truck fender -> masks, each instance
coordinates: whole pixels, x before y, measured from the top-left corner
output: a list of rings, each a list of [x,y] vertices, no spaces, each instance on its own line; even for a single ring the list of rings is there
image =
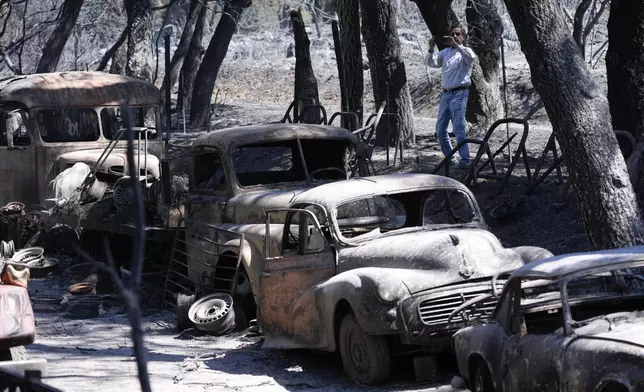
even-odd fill
[[[231,252],[237,255],[241,254],[240,267],[242,265],[248,276],[253,294],[256,303],[259,303],[259,291],[260,287],[259,285],[261,273],[263,269],[263,260],[253,260],[253,253],[252,244],[245,240],[238,239],[234,239],[225,243],[224,246],[233,248],[226,252]]]

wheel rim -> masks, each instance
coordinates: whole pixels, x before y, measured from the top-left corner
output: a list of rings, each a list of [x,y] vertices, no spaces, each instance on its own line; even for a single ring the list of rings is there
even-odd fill
[[[370,365],[369,361],[365,352],[367,350],[365,341],[360,333],[353,328],[346,336],[345,345],[348,349],[348,358],[352,367],[359,373],[366,373],[369,371]]]

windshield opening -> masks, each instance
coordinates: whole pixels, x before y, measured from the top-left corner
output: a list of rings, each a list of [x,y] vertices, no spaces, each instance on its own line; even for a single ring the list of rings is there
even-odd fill
[[[96,112],[91,108],[70,108],[68,109],[41,109],[36,112],[36,119],[42,140],[47,143],[66,142],[88,142],[97,141],[100,136],[100,129]]]
[[[148,139],[156,139],[158,135],[156,127],[156,114],[154,105],[145,107],[134,107],[130,108],[131,118],[133,123],[132,126],[136,128],[147,128],[148,135]],[[113,140],[117,135],[120,129],[124,129],[123,118],[120,107],[103,108],[100,112],[101,120],[104,136],[108,139]],[[127,136],[124,132],[119,140],[126,140]]]
[[[4,111],[0,112],[2,117],[0,124],[0,146],[6,147],[27,146],[31,144],[31,139],[25,121],[24,121],[27,115],[24,111],[17,109],[16,110]]]
[[[471,224],[476,225],[480,222],[480,217],[467,194],[457,189],[432,189],[392,194],[374,195],[340,204],[336,207],[335,215],[341,235],[350,242],[371,239],[388,232],[402,229],[425,228],[446,228]]]
[[[595,329],[600,323],[595,322],[600,319],[605,321],[609,318],[622,316],[640,311],[644,308],[641,304],[644,297],[644,285],[637,275],[623,270],[616,270],[623,278],[625,286],[620,286],[610,272],[591,274],[572,280],[568,283],[566,290],[571,316],[571,325],[577,335],[587,333],[587,326],[592,323]],[[521,312],[524,333],[535,334],[555,333],[564,334],[564,312],[561,291],[557,283],[539,285],[535,287],[522,287]],[[530,286],[525,282],[523,286]]]
[[[233,167],[239,183],[241,187],[249,187],[263,185],[273,185],[282,183],[305,182],[307,179],[300,155],[296,139],[266,143],[258,143],[243,145],[233,150],[232,155]],[[310,140],[302,139],[301,144],[307,169],[313,180],[335,180],[346,179],[346,152],[348,147],[346,141],[330,140]]]

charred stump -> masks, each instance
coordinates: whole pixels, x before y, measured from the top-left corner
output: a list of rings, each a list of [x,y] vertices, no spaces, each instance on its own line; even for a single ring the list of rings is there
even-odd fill
[[[396,4],[387,0],[361,0],[362,32],[365,42],[369,61],[375,101],[378,106],[385,101],[388,105],[385,111],[389,116],[383,118],[383,122],[389,123],[389,141],[384,133],[388,127],[379,127],[376,136],[376,146],[395,146],[399,139],[405,147],[414,143],[413,116],[411,98],[407,81],[405,66],[401,56],[401,48],[396,26]]]
[[[65,0],[60,13],[60,18],[52,33],[45,44],[36,72],[41,73],[54,72],[56,69],[65,46],[73,30],[79,15],[84,0]]]
[[[339,40],[341,44],[342,70],[344,82],[344,86],[343,95],[346,100],[346,110],[357,114],[361,124],[364,116],[363,102],[364,84],[362,50],[361,44],[359,0],[344,0],[337,3],[337,10],[339,22]]]
[[[310,42],[307,34],[305,30],[305,25],[300,10],[294,10],[290,13],[294,36],[296,59],[295,70],[294,99],[297,103],[297,116],[299,122],[310,123],[319,123],[320,119],[320,115],[319,110],[315,109],[306,110],[306,106],[319,105],[319,97],[317,80],[313,71],[310,53]]]
[[[603,91],[593,79],[557,5],[554,0],[505,0],[508,11],[513,22],[523,51],[530,66],[532,83],[542,100],[565,159],[592,249],[604,249],[629,246],[642,243],[642,225],[635,197],[621,152],[610,122],[609,106]]]
[[[252,0],[233,0],[225,5],[222,17],[217,26],[202,60],[197,73],[192,87],[193,89],[190,107],[190,121],[191,127],[201,128],[206,126],[210,119],[210,102],[219,70],[227,52],[231,40],[243,11],[251,5]]]
[[[149,82],[153,82],[152,64],[153,54],[152,40],[153,35],[152,28],[151,5],[150,0],[125,0],[125,6],[128,19],[128,26],[130,27],[128,33],[128,42],[126,55],[125,74],[128,76],[135,77]]]

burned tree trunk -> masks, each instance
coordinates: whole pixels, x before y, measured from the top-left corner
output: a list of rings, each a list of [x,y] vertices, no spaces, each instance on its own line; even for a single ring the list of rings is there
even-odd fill
[[[194,81],[190,112],[190,121],[191,127],[205,127],[209,120],[210,102],[219,70],[227,52],[231,40],[243,11],[251,5],[251,0],[234,0],[226,4],[222,17],[217,26],[214,34],[211,39]]]
[[[129,31],[129,26],[126,26],[115,43],[106,51],[101,60],[96,70],[99,71],[104,71],[109,61],[115,57],[118,50],[122,47],[124,43],[127,38]]]
[[[608,24],[608,34],[609,42],[606,60],[608,91],[608,97],[613,128],[626,131],[632,134],[637,140],[641,140],[644,133],[644,2],[640,1],[618,0],[612,0]]]
[[[347,102],[347,110],[357,114],[361,124],[363,120],[363,97],[364,89],[362,52],[360,30],[360,21],[359,0],[344,0],[337,3],[337,11],[339,19],[339,33],[341,45],[342,57],[343,78],[345,87],[344,95]]]
[[[77,21],[83,2],[83,0],[65,0],[63,4],[58,22],[52,33],[46,43],[36,71],[38,73],[54,72],[55,71],[65,46]]]
[[[481,75],[479,73],[478,67],[473,72],[476,81],[471,88],[466,116],[484,132],[495,121],[501,117],[501,102],[499,84],[500,47],[503,33],[503,24],[495,6],[491,0],[467,0],[466,13],[468,25],[468,39],[469,45],[477,54]]]
[[[401,56],[401,49],[396,27],[396,11],[395,4],[387,0],[361,0],[362,18],[362,31],[367,51],[367,56],[369,60],[375,101],[378,107],[385,101],[388,106],[385,112],[390,114],[385,120],[390,124],[389,141],[384,134],[376,134],[376,144],[380,146],[393,145],[400,139],[405,146],[414,143],[413,118],[412,106],[404,63]],[[378,129],[385,130],[385,126]]]
[[[610,123],[610,114],[607,100],[598,84],[594,81],[554,0],[505,0],[508,11],[513,22],[523,51],[530,66],[532,83],[542,99],[565,159],[576,193],[586,231],[593,249],[615,248],[642,243],[643,231],[635,197],[621,153]]]
[[[182,34],[179,42],[170,62],[170,69],[165,71],[170,73],[170,86],[171,90],[175,85],[177,81],[181,66],[189,50],[196,25],[203,7],[200,0],[192,0],[190,6]],[[161,90],[163,91],[166,88],[164,79]]]
[[[110,67],[109,73],[123,75],[125,75],[126,71],[127,53],[127,45],[121,45],[117,47],[112,57],[112,61]],[[129,37],[129,25],[126,29],[127,30],[127,34]]]
[[[586,41],[583,33],[584,29],[584,22],[585,16],[588,10],[592,4],[593,0],[582,0],[577,7],[574,17],[573,24],[573,36],[582,54],[585,55],[585,47]]]
[[[127,76],[135,77],[149,82],[153,82],[152,64],[153,52],[152,43],[153,39],[151,11],[151,4],[150,0],[125,0],[125,6],[128,19],[129,32],[128,33],[128,42],[126,56],[125,72]]]
[[[201,7],[201,9],[195,25],[194,31],[191,38],[191,42],[182,65],[180,75],[184,79],[180,82],[182,86],[178,96],[177,112],[181,113],[185,106],[185,111],[189,113],[190,107],[190,101],[192,97],[193,84],[200,66],[205,50],[202,44],[207,22],[211,12],[207,7]],[[216,11],[221,11],[221,9],[216,9]]]
[[[318,123],[320,120],[320,112],[316,109],[305,110],[307,106],[319,105],[318,85],[317,80],[313,72],[309,48],[310,42],[305,27],[300,10],[295,10],[290,13],[295,43],[295,54],[296,58],[294,92],[294,99],[297,103],[297,117],[299,122],[310,123]]]
[[[487,126],[498,118],[500,111],[500,95],[498,89],[498,81],[494,83],[486,81],[485,74],[479,61],[477,61],[472,71],[470,91],[466,116],[467,121],[473,124],[475,128],[469,133],[481,134],[486,131]],[[414,0],[429,30],[434,37],[440,37],[448,34],[452,27],[461,25],[451,6],[453,0],[435,0],[431,1],[419,0]],[[493,58],[493,48],[494,44],[486,45],[484,57]],[[476,21],[474,25],[483,25],[487,22],[481,20],[481,16],[472,15]],[[482,32],[495,38],[498,42],[500,35],[496,32]],[[492,5],[486,0],[482,4],[488,4],[482,8],[487,10]],[[437,41],[437,47],[441,50],[445,47]],[[473,48],[476,54],[480,56],[477,48]],[[477,10],[470,5],[471,12]],[[488,16],[494,17],[496,10]],[[500,48],[497,43],[495,51]],[[493,26],[498,22],[492,22]]]

